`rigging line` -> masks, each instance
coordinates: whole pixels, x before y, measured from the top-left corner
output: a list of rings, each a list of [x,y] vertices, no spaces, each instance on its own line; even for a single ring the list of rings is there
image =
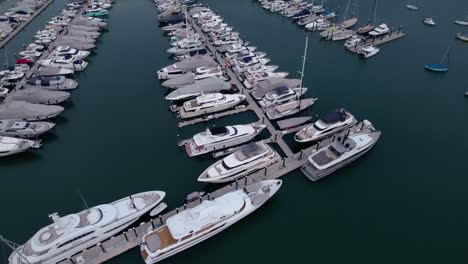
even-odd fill
[[[78,192],[82,200],[83,204],[87,210],[89,208],[88,205],[81,192],[79,188],[78,191]]]

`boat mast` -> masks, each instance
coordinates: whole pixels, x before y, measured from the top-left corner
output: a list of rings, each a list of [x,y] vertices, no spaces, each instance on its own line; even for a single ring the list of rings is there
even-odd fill
[[[16,249],[18,245],[15,243],[6,239],[2,236],[0,234],[0,242],[3,242],[5,244],[21,257],[27,264],[31,264],[23,254],[21,253]]]
[[[347,4],[343,18],[343,22],[342,20],[343,23],[346,19],[350,3],[351,0],[348,0]]]
[[[305,68],[307,54],[308,40],[308,35],[306,35],[305,46],[303,58],[302,70],[301,71],[300,88],[303,88],[303,80]]]
[[[441,65],[444,65],[444,63],[448,57],[449,52],[451,47],[449,46],[444,54],[443,59],[442,57]]]
[[[377,0],[375,0],[374,4],[374,8],[373,13],[371,18],[372,24],[374,27],[376,24],[376,18],[377,4]]]

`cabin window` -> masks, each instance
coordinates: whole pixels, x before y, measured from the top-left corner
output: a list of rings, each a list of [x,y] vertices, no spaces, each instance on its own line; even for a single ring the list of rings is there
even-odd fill
[[[89,235],[95,232],[93,231],[91,231],[76,237],[63,243],[59,245],[58,244],[58,248],[60,248],[80,239]]]

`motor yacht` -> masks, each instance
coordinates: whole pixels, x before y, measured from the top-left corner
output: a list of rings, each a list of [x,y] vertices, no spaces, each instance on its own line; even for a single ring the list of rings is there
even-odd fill
[[[28,241],[23,245],[18,247],[15,251],[9,258],[9,264],[34,263],[56,263],[111,237],[121,232],[160,203],[165,196],[165,193],[161,191],[150,191],[132,195],[108,204],[104,204],[89,208],[76,214],[72,214],[61,217],[56,213],[49,214],[52,224],[41,229]]]
[[[356,35],[346,40],[344,46],[349,49],[351,48],[355,48],[362,42],[362,38]]]
[[[228,109],[237,105],[243,101],[247,96],[240,94],[231,94],[211,93],[201,95],[194,99],[188,101],[184,103],[179,112],[181,118],[189,118],[207,114],[222,111]]]
[[[308,24],[306,24],[305,28],[308,30],[323,30],[329,27],[331,24],[328,20],[324,19],[318,19]]]
[[[28,87],[35,87],[43,89],[52,90],[72,90],[77,88],[78,84],[78,82],[72,79],[67,78],[64,76],[35,76],[37,77],[32,77],[25,82],[30,86],[26,86]]]
[[[309,107],[314,104],[314,102],[318,99],[314,98],[308,98],[306,99],[296,100],[292,101],[282,104],[267,108],[266,110],[266,114],[267,116],[270,120],[274,120],[278,119],[295,114]]]
[[[281,86],[269,92],[259,101],[259,105],[263,108],[266,108],[274,106],[285,103],[286,102],[298,99],[301,96],[306,93],[307,89],[308,88],[290,88],[285,86]]]
[[[209,128],[205,131],[194,135],[185,145],[186,152],[191,157],[200,155],[233,146],[243,144],[251,140],[259,134],[267,126],[262,124],[252,123],[251,124]]]
[[[228,91],[232,88],[230,83],[223,80],[219,78],[205,78],[207,79],[193,81],[194,83],[183,86],[168,94],[164,99],[174,101],[183,100],[187,100],[201,95],[204,93],[214,93],[224,91]]]
[[[385,24],[382,24],[372,30],[368,34],[372,36],[378,36],[386,34],[390,32],[390,28]]]
[[[53,59],[47,59],[38,61],[38,64],[45,67],[52,67],[66,69],[70,69],[76,71],[82,71],[88,66],[88,62],[87,62],[83,60],[77,59],[72,56],[68,55],[65,56]]]
[[[269,78],[284,78],[288,76],[290,74],[287,72],[255,72],[253,73],[246,73],[244,74],[245,78],[244,84],[247,88],[251,88],[254,85]]]
[[[40,147],[40,145],[39,141],[35,141],[10,137],[0,136],[0,157],[10,156],[16,154],[27,151],[28,149],[32,148],[36,148]]]
[[[205,200],[195,207],[187,209],[167,219],[165,225],[149,231],[142,239],[141,250],[141,254],[146,264],[150,264],[155,263],[167,258],[195,245],[213,236],[229,227],[254,211],[261,206],[275,194],[281,186],[282,180],[265,180],[225,194],[214,199],[209,200]]]
[[[371,130],[370,132],[357,132],[347,136],[339,136],[331,143],[322,147],[317,150],[313,150],[312,154],[308,157],[307,162],[301,169],[301,170],[310,180],[315,181],[320,179],[328,175],[357,159],[369,151],[375,144],[378,140],[381,134],[380,131]]]
[[[359,54],[366,58],[372,57],[373,56],[377,54],[380,50],[380,49],[374,46],[370,45],[366,45],[366,46],[361,47],[357,49],[357,54]]]
[[[53,128],[56,124],[49,122],[30,122],[19,120],[0,120],[0,136],[12,137],[25,138],[35,138],[45,133]]]
[[[210,166],[202,173],[197,181],[215,183],[222,183],[232,181],[245,176],[260,169],[263,169],[281,160],[280,155],[264,142],[257,142],[255,143],[251,143],[244,146],[239,150],[229,155]]]
[[[72,48],[68,46],[58,46],[51,54],[52,57],[56,57],[73,56],[75,59],[80,60],[84,59],[90,55],[90,52],[88,51],[83,51],[78,49]]]
[[[0,80],[8,82],[16,82],[23,78],[25,75],[26,74],[22,71],[13,67],[11,67],[6,70],[2,71],[0,71]]]
[[[316,141],[322,139],[331,135],[342,131],[356,124],[358,122],[353,115],[349,112],[344,109],[332,111],[324,115],[311,125],[305,127],[298,132],[296,134],[294,138],[298,142],[303,143],[312,141]]]
[[[41,56],[42,54],[42,53],[38,51],[29,50],[25,50],[20,52],[19,51],[19,55],[20,55],[27,58],[36,58]]]

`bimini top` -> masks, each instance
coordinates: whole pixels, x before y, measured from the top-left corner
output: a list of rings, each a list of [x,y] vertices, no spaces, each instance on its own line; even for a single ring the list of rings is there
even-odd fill
[[[285,94],[289,92],[289,88],[286,86],[282,86],[275,88],[275,91],[274,92],[279,95],[281,95]]]
[[[232,192],[224,195],[211,201],[204,201],[199,205],[191,209],[188,209],[180,213],[169,218],[166,223],[172,235],[176,240],[192,234],[204,228],[217,223],[223,219],[239,212],[243,207],[245,203],[245,200],[241,192]]]
[[[333,124],[339,122],[343,122],[346,118],[346,112],[343,110],[334,110],[336,111],[332,111],[326,114],[320,118],[321,121],[327,124]]]
[[[240,151],[236,152],[236,158],[241,161],[255,156],[260,154],[266,151],[262,146],[256,143],[251,143],[242,147],[242,148]]]

